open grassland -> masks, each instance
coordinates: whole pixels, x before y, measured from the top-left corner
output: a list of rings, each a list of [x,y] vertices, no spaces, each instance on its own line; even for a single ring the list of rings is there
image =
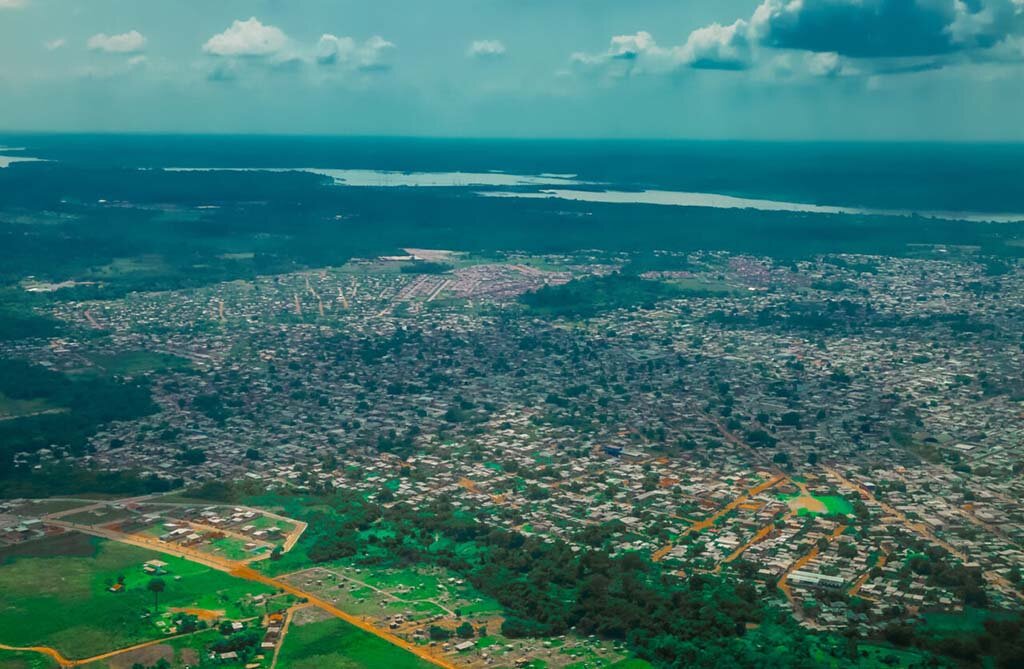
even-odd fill
[[[390,669],[431,669],[433,665],[387,642],[336,619],[292,625],[282,645],[278,666],[290,669],[373,669],[386,667]]]
[[[169,573],[163,577],[165,588],[158,601],[161,615],[172,608],[193,608],[225,611],[226,617],[235,618],[259,614],[248,602],[250,594],[269,593],[269,588],[241,580],[204,566],[132,546],[90,538],[85,542],[59,537],[39,543],[34,555],[0,553],[0,642],[14,646],[46,645],[55,648],[68,657],[83,658],[162,636],[165,624],[160,615],[152,617],[153,595],[146,589],[151,577],[143,572],[142,566],[147,560],[160,559],[167,563]],[[124,576],[124,592],[115,593],[108,591],[120,576]]]
[[[0,392],[0,420],[9,419],[36,414],[49,411],[59,411],[63,409],[52,404],[44,399],[22,399],[12,398]]]
[[[182,669],[199,666],[209,666],[206,656],[210,645],[222,639],[223,635],[217,630],[212,628],[188,635],[168,639],[163,643],[148,646],[84,665],[85,669],[131,669],[137,662],[147,667],[155,665],[160,659],[166,660],[173,669]],[[228,662],[216,662],[218,669],[241,669],[242,665]]]
[[[883,644],[860,644],[858,648],[859,662],[858,666],[866,668],[881,668],[885,667],[892,668],[907,668],[919,666],[927,659],[922,653],[911,650],[894,648]]]
[[[37,653],[29,652],[8,651],[0,649],[0,669],[56,669],[57,665],[53,660],[46,656]]]
[[[148,351],[134,350],[136,351],[125,351],[113,354],[92,354],[87,356],[91,362],[108,374],[131,376],[158,370],[168,370],[189,368],[192,364],[186,359],[170,354]]]

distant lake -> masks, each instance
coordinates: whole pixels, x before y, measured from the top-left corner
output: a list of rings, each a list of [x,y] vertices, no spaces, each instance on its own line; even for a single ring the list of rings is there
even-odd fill
[[[25,150],[22,148],[0,146],[0,169],[5,168],[15,163],[22,162],[35,162],[40,159],[28,156],[17,156],[5,155],[9,152],[20,152]]]
[[[306,168],[165,168],[169,171],[265,171],[277,172],[298,171],[322,175],[332,178],[336,185],[363,187],[478,187],[482,186],[505,187],[536,186],[563,186],[584,185],[585,182],[574,180],[572,175],[556,175],[552,174],[526,175],[509,174],[497,171],[480,173],[466,172],[407,172],[380,170]]]
[[[719,194],[648,190],[635,192],[546,189],[538,192],[500,191],[479,192],[481,196],[494,197],[543,199],[552,198],[601,203],[632,204],[643,204],[686,207],[699,207],[827,214],[847,214],[893,216],[919,216],[929,218],[983,222],[1013,222],[1024,221],[1024,213],[1001,213],[922,211],[832,206],[735,197]]]
[[[479,191],[475,194],[485,197],[539,199],[558,199],[609,204],[640,204],[685,207],[695,207],[839,215],[845,214],[880,216],[920,217],[980,222],[1024,222],[1024,213],[1002,213],[893,209],[792,202],[767,199],[739,197],[724,194],[659,190],[620,191],[616,190],[583,190],[559,188],[544,188],[537,191],[517,190]],[[518,175],[495,171],[482,173],[462,172],[404,172],[385,170],[332,169],[318,168],[264,168],[176,167],[165,169],[172,172],[191,171],[226,171],[305,172],[330,177],[337,186],[386,188],[399,187],[496,187],[595,186],[600,185],[575,179],[573,174]]]

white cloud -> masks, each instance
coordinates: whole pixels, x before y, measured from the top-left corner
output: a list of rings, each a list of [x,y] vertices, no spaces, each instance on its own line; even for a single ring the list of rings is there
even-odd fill
[[[474,58],[495,58],[503,56],[506,52],[506,47],[500,40],[476,40],[471,43],[467,50],[467,56]]]
[[[390,53],[396,48],[393,43],[379,36],[374,36],[361,43],[348,36],[336,36],[332,34],[324,34],[320,39],[315,48],[315,59],[318,64],[326,66],[337,65],[363,70],[375,70],[386,69],[390,66],[388,61]]]
[[[1007,62],[1019,60],[1019,38],[1024,37],[1024,0],[760,0],[752,15],[725,25],[716,22],[692,31],[681,45],[662,46],[646,31],[612,37],[609,47],[603,52],[576,52],[569,59],[576,72],[592,72],[611,79],[643,75],[666,75],[685,69],[758,70],[757,76],[778,80],[923,73],[953,65],[989,60]]]
[[[21,8],[26,6],[27,4],[26,0],[0,0],[0,10],[5,9],[16,9]]]
[[[247,56],[251,57],[268,56],[276,54],[283,50],[288,44],[288,39],[284,32],[275,26],[265,25],[253,17],[245,21],[235,20],[231,26],[223,32],[213,36],[203,45],[203,51],[211,55],[228,57],[233,56]]]
[[[717,23],[692,31],[680,52],[682,62],[697,69],[723,69],[728,70],[745,69],[750,63],[750,46],[748,38],[748,23],[743,20],[738,20],[727,27]]]
[[[580,52],[573,53],[570,59],[572,64],[585,69],[598,70],[609,76],[617,78],[640,74],[661,73],[669,71],[678,65],[678,53],[672,49],[666,49],[659,46],[651,34],[645,31],[640,31],[634,34],[612,36],[608,50],[595,54]]]
[[[621,35],[613,37],[607,55],[612,58],[629,60],[637,58],[644,54],[655,55],[661,55],[663,50],[659,48],[651,34],[645,31],[640,31],[631,35]]]
[[[136,53],[142,50],[146,43],[146,38],[135,29],[129,32],[115,35],[109,35],[102,33],[94,35],[87,40],[87,47],[92,50],[97,50],[109,53]]]
[[[571,62],[585,68],[599,68],[612,77],[631,76],[641,74],[666,74],[682,68],[736,70],[744,69],[749,66],[751,57],[746,22],[739,20],[727,27],[716,23],[692,32],[684,44],[667,47],[660,46],[649,32],[641,31],[634,34],[613,36],[607,51],[597,54],[578,52],[571,55]]]
[[[56,38],[51,40],[45,41],[43,44],[46,49],[50,51],[58,50],[66,45],[66,40],[63,38]]]
[[[843,63],[841,58],[838,53],[832,52],[808,53],[806,57],[807,69],[813,75],[818,76],[831,77],[840,75],[843,71]]]

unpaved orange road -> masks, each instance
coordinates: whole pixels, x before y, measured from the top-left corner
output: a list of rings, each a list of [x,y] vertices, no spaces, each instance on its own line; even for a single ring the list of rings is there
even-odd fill
[[[755,496],[785,481],[790,480],[786,476],[779,474],[746,490],[725,506],[707,518],[694,522],[679,536],[685,536],[693,532],[699,532],[714,526],[717,521]],[[652,555],[652,561],[659,562],[671,552],[675,544],[670,542],[656,551]]]
[[[884,567],[888,558],[888,553],[880,553],[877,558],[875,565],[859,577],[854,584],[848,591],[848,596],[857,596],[860,590],[870,577],[871,572],[874,567]],[[867,599],[872,599],[865,596],[861,596]]]
[[[778,582],[777,587],[783,592],[790,604],[794,608],[794,613],[798,613],[790,587],[786,580],[792,572],[800,569],[814,559],[818,554],[820,549],[816,543],[810,551],[792,563],[780,578]],[[828,537],[829,544],[839,537],[848,527],[843,524],[839,524]]]
[[[702,531],[711,527],[720,519],[751,498],[789,479],[782,475],[777,475],[755,486],[742,493],[731,502],[711,516],[702,520],[696,522],[683,533],[685,534],[696,531]]]
[[[52,648],[43,646],[19,647],[10,646],[5,644],[0,644],[0,650],[20,652],[30,652],[42,654],[48,656],[55,661],[62,667],[68,667],[75,666],[76,661],[70,660],[61,655],[60,652]]]
[[[653,562],[658,562],[668,555],[674,547],[674,545],[670,543],[661,548],[654,552],[651,558]]]
[[[735,550],[723,560],[723,563],[730,563],[738,558],[749,548],[753,545],[765,539],[775,528],[775,520],[759,529],[749,540]]]

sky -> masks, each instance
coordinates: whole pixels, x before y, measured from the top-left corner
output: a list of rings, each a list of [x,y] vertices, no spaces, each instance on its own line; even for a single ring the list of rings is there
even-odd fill
[[[0,0],[0,131],[242,133],[502,137],[572,137],[815,140],[1024,141],[1024,0]]]

